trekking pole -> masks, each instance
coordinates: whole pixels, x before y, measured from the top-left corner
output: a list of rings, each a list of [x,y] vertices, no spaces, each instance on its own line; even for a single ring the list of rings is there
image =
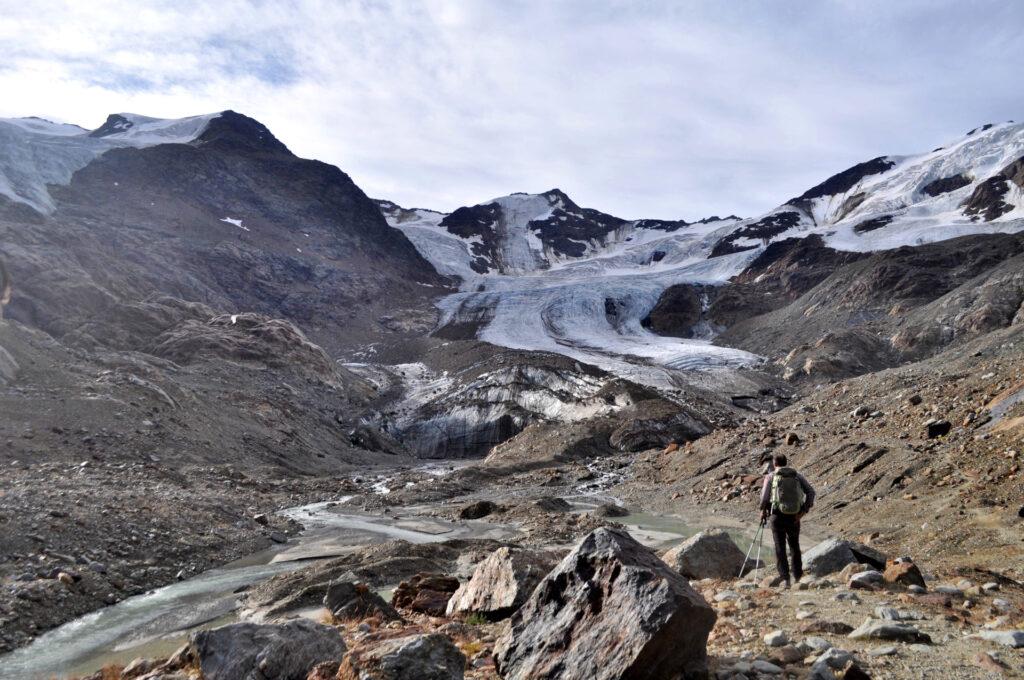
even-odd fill
[[[764,534],[764,524],[761,524],[759,534],[757,555],[755,559],[754,568],[752,572],[754,576],[752,580],[755,584],[757,581],[757,572],[760,568],[761,562],[760,557]]]
[[[751,541],[750,545],[746,554],[744,560],[737,578],[740,578],[744,576],[744,572],[747,568],[747,566],[750,562],[749,558],[758,539],[759,534],[763,531],[763,524],[761,524],[755,532],[755,534]],[[756,562],[755,567],[756,569]]]
[[[755,543],[757,539],[757,535],[760,530],[760,525],[756,531],[755,530],[755,535],[752,539],[750,545],[746,554],[739,573],[736,578],[742,578],[749,562],[749,558],[752,551]]]

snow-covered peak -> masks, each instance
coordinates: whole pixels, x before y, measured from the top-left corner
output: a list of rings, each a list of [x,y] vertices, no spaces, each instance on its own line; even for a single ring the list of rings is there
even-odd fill
[[[592,209],[581,207],[558,188],[540,194],[514,193],[445,214],[421,209],[405,209],[389,201],[377,202],[391,225],[403,231],[440,272],[461,277],[465,286],[472,286],[477,278],[494,274],[512,276],[540,272],[602,257],[616,256],[636,245],[660,241],[668,234],[685,231],[683,240],[690,240],[694,234],[713,231],[740,218],[709,218],[693,224],[682,220],[626,220]],[[649,263],[653,256],[646,247],[633,256],[642,264]]]
[[[211,121],[222,114],[217,113],[178,119],[161,119],[125,113],[111,115],[99,129],[89,131],[75,125],[56,123],[38,118],[0,118],[0,195],[16,202],[24,203],[41,212],[51,212],[55,206],[46,186],[50,184],[66,185],[75,172],[109,149],[120,147],[144,147],[164,144],[193,142],[202,134]]]
[[[965,234],[1024,230],[1024,179],[1016,169],[1024,156],[1024,124],[1010,122],[980,127],[960,138],[924,154],[879,157],[849,168],[759,218],[743,221],[715,247],[716,256],[758,247],[786,238],[819,232],[833,248],[861,251],[877,250],[942,240]]]
[[[194,116],[178,119],[161,119],[128,113],[110,114],[104,125],[88,134],[92,137],[98,137],[113,141],[122,141],[132,146],[146,146],[167,143],[187,143],[193,141],[201,135],[211,120],[221,115],[217,113]]]

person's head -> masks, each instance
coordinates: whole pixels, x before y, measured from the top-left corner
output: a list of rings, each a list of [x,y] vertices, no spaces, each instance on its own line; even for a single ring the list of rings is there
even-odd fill
[[[777,469],[787,466],[788,462],[787,456],[783,454],[776,454],[773,458],[773,466]]]

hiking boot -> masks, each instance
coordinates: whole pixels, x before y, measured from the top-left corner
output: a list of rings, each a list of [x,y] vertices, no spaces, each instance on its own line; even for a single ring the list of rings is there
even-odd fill
[[[788,589],[790,584],[789,579],[781,576],[777,576],[769,582],[769,587],[772,587]]]

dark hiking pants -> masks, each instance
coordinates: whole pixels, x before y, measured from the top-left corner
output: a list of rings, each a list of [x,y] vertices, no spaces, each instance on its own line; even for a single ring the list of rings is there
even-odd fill
[[[797,582],[803,575],[802,562],[799,541],[800,524],[795,516],[772,514],[770,518],[770,522],[774,543],[776,560],[779,576],[788,582],[792,575]],[[787,544],[789,549],[792,568],[790,572],[790,562],[787,558]]]

